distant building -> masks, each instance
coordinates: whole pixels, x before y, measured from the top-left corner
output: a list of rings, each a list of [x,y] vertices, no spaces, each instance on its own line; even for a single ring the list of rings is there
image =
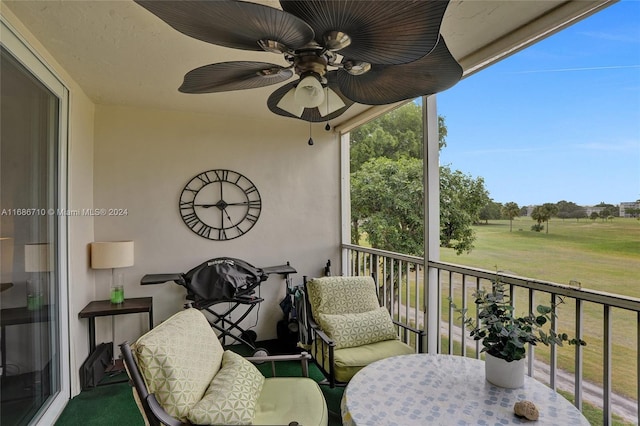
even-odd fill
[[[599,215],[606,207],[587,206],[583,206],[585,210],[587,217],[590,217],[593,212],[597,213]]]
[[[632,217],[632,214],[627,212],[627,210],[634,209],[640,209],[640,202],[621,202],[619,205],[619,217]],[[607,207],[593,206],[580,206],[584,208],[586,215],[586,217],[590,217],[593,212],[597,213],[598,215]],[[534,208],[537,206],[535,205],[523,206],[523,208],[526,208],[526,216],[530,217]]]
[[[640,209],[640,202],[621,202],[619,205],[619,213],[620,217],[632,217],[632,213],[627,213],[627,210],[634,209]]]

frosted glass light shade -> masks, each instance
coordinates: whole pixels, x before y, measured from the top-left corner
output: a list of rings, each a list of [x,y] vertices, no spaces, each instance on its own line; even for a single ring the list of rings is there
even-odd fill
[[[27,244],[24,246],[25,250],[25,272],[46,272],[51,271],[50,258],[49,259],[50,251],[50,244],[46,243],[41,243],[37,244]]]
[[[296,89],[295,94],[295,101],[306,108],[312,108],[321,105],[324,100],[324,91],[320,82],[316,77],[309,75],[301,80]]]
[[[301,117],[304,111],[304,107],[297,102],[295,97],[296,89],[297,88],[293,88],[285,94],[277,104],[278,108],[283,110],[298,117]]]
[[[117,268],[133,266],[134,262],[134,241],[114,241],[112,242],[95,242],[91,243],[91,268],[96,269],[102,269]]]
[[[346,106],[343,100],[329,87],[324,87],[325,95],[325,101],[322,105],[317,108],[321,116],[324,117]]]

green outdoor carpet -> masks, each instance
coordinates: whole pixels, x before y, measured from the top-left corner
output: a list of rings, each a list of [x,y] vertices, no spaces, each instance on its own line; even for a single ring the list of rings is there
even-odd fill
[[[55,426],[75,426],[79,425],[88,426],[128,426],[145,425],[133,398],[131,388],[128,383],[118,383],[106,385],[83,391],[77,396],[70,400]],[[329,415],[329,426],[341,426],[340,414],[340,402],[344,388],[337,388],[331,389],[327,386],[321,386],[329,411],[334,414]],[[301,376],[300,362],[277,362],[276,367],[276,376]],[[311,378],[319,382],[324,378],[322,374],[316,366],[310,361],[309,368],[309,374]],[[271,377],[271,363],[256,366],[267,377]],[[241,348],[232,347],[229,348],[246,356],[251,355]]]
[[[83,391],[77,396],[70,400],[57,422],[56,425],[71,426],[81,425],[86,426],[131,425],[144,425],[143,419],[133,398],[131,388],[128,383],[118,383],[103,386],[99,386],[93,389]]]

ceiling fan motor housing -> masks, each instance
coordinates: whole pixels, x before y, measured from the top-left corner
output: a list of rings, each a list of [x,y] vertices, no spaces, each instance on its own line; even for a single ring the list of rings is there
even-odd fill
[[[324,55],[320,54],[319,50],[313,49],[297,51],[293,63],[296,74],[300,75],[301,79],[308,75],[315,75],[321,82],[327,71],[328,60]]]

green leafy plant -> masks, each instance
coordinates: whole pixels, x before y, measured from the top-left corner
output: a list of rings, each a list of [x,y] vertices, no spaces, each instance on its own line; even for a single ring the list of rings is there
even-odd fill
[[[475,340],[481,340],[483,347],[481,352],[485,352],[509,362],[523,359],[526,354],[526,344],[534,345],[541,343],[548,346],[556,344],[561,347],[565,341],[570,345],[587,345],[583,339],[571,338],[565,333],[556,333],[550,326],[553,319],[557,317],[556,312],[557,306],[565,302],[559,297],[559,302],[551,306],[537,305],[536,312],[516,317],[509,295],[498,276],[492,283],[491,290],[479,289],[473,293],[478,312],[478,320],[468,317],[468,309],[459,309],[449,297],[449,301],[456,312],[460,313],[464,325],[470,332],[470,336]]]

